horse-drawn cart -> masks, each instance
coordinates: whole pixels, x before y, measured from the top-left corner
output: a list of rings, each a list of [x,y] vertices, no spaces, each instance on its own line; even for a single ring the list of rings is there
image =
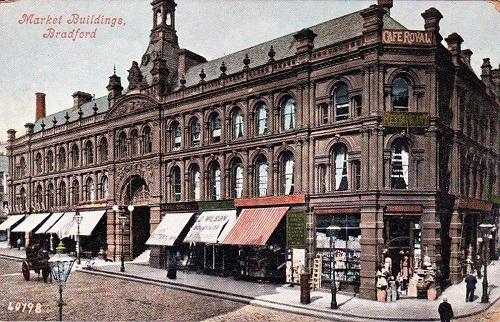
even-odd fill
[[[22,273],[25,280],[28,281],[30,280],[30,270],[34,270],[38,275],[38,279],[40,276],[40,271],[42,274],[43,282],[47,282],[50,274],[49,258],[48,251],[44,250],[38,245],[29,245],[26,249],[26,260],[22,264]]]

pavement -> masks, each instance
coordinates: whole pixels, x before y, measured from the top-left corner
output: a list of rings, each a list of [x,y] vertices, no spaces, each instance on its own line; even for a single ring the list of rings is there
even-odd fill
[[[296,286],[265,284],[236,280],[231,277],[222,277],[178,271],[176,280],[167,279],[165,270],[153,268],[147,265],[130,262],[125,263],[126,272],[120,272],[120,263],[108,263],[96,264],[94,270],[75,268],[87,273],[144,282],[216,297],[263,307],[325,319],[343,321],[439,321],[438,306],[441,301],[441,297],[435,301],[430,301],[423,299],[402,299],[395,302],[387,302],[383,303],[359,298],[354,295],[341,293],[337,294],[338,310],[330,310],[331,295],[327,290],[311,291],[311,304],[305,305],[300,303],[300,289]],[[440,296],[446,295],[453,308],[456,318],[463,318],[479,314],[485,311],[500,298],[500,261],[494,261],[488,267],[488,274],[490,303],[480,303],[480,298],[482,291],[482,279],[478,279],[476,291],[476,300],[470,304],[465,302],[465,282],[448,287]],[[24,257],[24,251],[0,249],[0,256],[17,257]]]

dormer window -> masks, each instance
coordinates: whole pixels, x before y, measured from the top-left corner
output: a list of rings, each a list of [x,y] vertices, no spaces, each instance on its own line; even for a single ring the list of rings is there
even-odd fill
[[[161,24],[162,22],[162,14],[161,10],[158,10],[156,13],[156,22],[155,24],[156,26]]]
[[[172,22],[172,20],[171,13],[167,13],[166,16],[166,24],[167,26],[171,26]]]

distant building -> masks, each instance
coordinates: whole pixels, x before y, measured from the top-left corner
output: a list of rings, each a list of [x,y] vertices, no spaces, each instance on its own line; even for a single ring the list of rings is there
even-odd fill
[[[9,198],[8,197],[8,193],[7,180],[9,173],[9,162],[8,157],[6,154],[6,148],[7,142],[0,142],[0,203],[1,207],[0,212],[0,222],[5,219],[9,212],[8,203]]]
[[[463,40],[456,32],[443,39],[440,33],[441,13],[433,7],[422,13],[422,29],[409,30],[390,16],[392,0],[379,0],[376,5],[210,61],[178,45],[174,0],[152,0],[153,24],[145,55],[128,70],[128,87],[124,90],[117,74],[109,76],[108,96],[97,98],[80,90],[73,94],[74,106],[46,117],[44,93],[36,93],[36,122],[26,124],[22,136],[9,129],[10,203],[15,214],[40,213],[73,214],[77,209],[90,219],[82,227],[92,237],[82,240],[106,249],[109,255],[118,260],[123,250],[127,259],[138,256],[149,248],[151,266],[163,267],[169,254],[191,254],[183,265],[193,261],[204,269],[225,270],[254,277],[284,277],[285,247],[297,249],[293,253],[312,273],[321,257],[323,286],[330,282],[331,269],[343,288],[351,288],[365,297],[375,298],[375,269],[390,256],[393,275],[403,270],[412,274],[424,266],[435,266],[438,283],[461,282],[468,256],[476,257],[478,224],[492,219],[500,191],[500,144],[499,69],[493,69],[489,59],[484,59],[479,78],[470,65],[472,51],[461,47]],[[224,239],[220,233],[206,240],[204,233],[227,226],[231,228]],[[336,266],[331,265],[330,241],[335,249]],[[233,214],[237,221],[216,222]],[[208,220],[193,225],[195,218]],[[214,211],[220,215],[210,217],[208,211]]]

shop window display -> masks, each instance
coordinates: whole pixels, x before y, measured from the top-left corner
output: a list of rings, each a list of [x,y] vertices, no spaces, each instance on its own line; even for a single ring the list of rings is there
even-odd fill
[[[316,221],[316,243],[317,253],[322,256],[322,284],[330,285],[331,277],[330,279],[332,269],[334,270],[336,280],[339,284],[340,289],[348,288],[357,292],[359,288],[360,280],[360,258],[361,254],[360,241],[361,236],[360,219],[360,215],[330,215],[328,216],[317,216]],[[333,237],[335,241],[332,253],[335,260],[335,266],[333,269],[333,262],[330,253],[330,231],[326,228],[330,226],[336,226],[341,229],[333,231]]]

